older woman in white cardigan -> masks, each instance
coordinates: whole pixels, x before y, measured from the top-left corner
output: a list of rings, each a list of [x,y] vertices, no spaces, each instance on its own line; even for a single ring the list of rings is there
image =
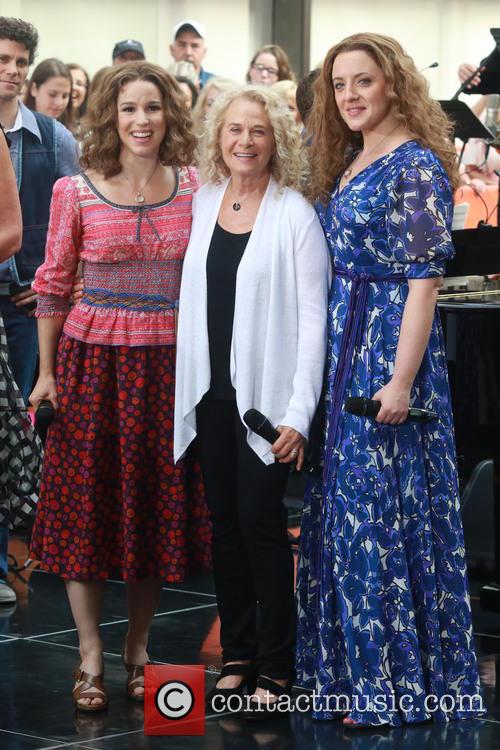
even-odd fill
[[[230,696],[252,693],[246,712],[249,719],[272,715],[273,704],[289,691],[293,677],[295,628],[292,556],[286,532],[286,513],[282,502],[290,463],[303,466],[304,448],[321,389],[325,355],[329,263],[323,232],[312,206],[297,192],[303,173],[300,136],[278,94],[266,89],[248,86],[231,91],[215,103],[202,143],[200,165],[205,183],[195,197],[192,231],[183,269],[179,313],[174,451],[177,461],[196,437],[213,527],[214,574],[221,625],[223,669],[217,685],[208,696],[209,708],[220,711],[235,705]],[[246,428],[241,417],[252,407],[266,415],[281,434],[273,446]]]

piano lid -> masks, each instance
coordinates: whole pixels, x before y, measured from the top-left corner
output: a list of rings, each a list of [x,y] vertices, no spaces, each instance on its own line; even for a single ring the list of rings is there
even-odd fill
[[[486,311],[491,309],[500,311],[500,288],[492,288],[469,292],[460,291],[451,293],[445,292],[439,294],[438,301],[439,308],[449,310],[456,310],[460,309],[467,310],[479,310]]]

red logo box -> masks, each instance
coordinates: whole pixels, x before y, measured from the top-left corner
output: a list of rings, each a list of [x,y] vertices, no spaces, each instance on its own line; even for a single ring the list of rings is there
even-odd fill
[[[175,735],[198,736],[205,735],[205,669],[203,665],[146,665],[145,670],[145,708],[144,731],[145,735]]]

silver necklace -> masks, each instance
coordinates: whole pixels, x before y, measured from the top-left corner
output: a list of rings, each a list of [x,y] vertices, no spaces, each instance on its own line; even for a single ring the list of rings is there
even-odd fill
[[[370,155],[374,151],[400,126],[399,122],[394,128],[381,139],[371,148],[365,152],[363,148],[351,163],[347,169],[343,173],[343,178],[348,179],[351,175],[355,165],[359,158],[362,154],[366,157]]]
[[[145,197],[143,192],[149,183],[156,172],[161,162],[158,160],[154,169],[142,187],[138,188],[135,194],[134,199],[136,203],[141,204],[145,203]],[[132,188],[134,188],[133,184],[124,172],[122,170],[122,175]]]

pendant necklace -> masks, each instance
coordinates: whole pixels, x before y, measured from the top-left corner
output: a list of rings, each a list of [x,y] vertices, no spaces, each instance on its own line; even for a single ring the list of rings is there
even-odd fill
[[[236,212],[240,211],[242,207],[240,200],[236,197],[232,205],[232,210]],[[260,188],[256,188],[248,193],[245,197],[245,199],[249,199],[251,196],[258,195],[260,191]],[[231,181],[230,188],[233,193],[232,183],[232,179]],[[233,196],[234,198],[234,193]]]
[[[161,162],[157,160],[157,163],[153,171],[146,181],[142,187],[138,188],[135,194],[134,199],[136,203],[141,204],[145,204],[145,197],[143,192],[149,183],[156,172]],[[126,181],[133,187],[132,183],[122,170],[122,174]]]
[[[343,173],[343,178],[347,179],[351,176],[352,172],[360,154],[364,154],[365,157],[369,155],[379,147],[400,125],[398,122],[397,125],[371,148],[365,152],[363,148],[351,163],[347,169]]]

